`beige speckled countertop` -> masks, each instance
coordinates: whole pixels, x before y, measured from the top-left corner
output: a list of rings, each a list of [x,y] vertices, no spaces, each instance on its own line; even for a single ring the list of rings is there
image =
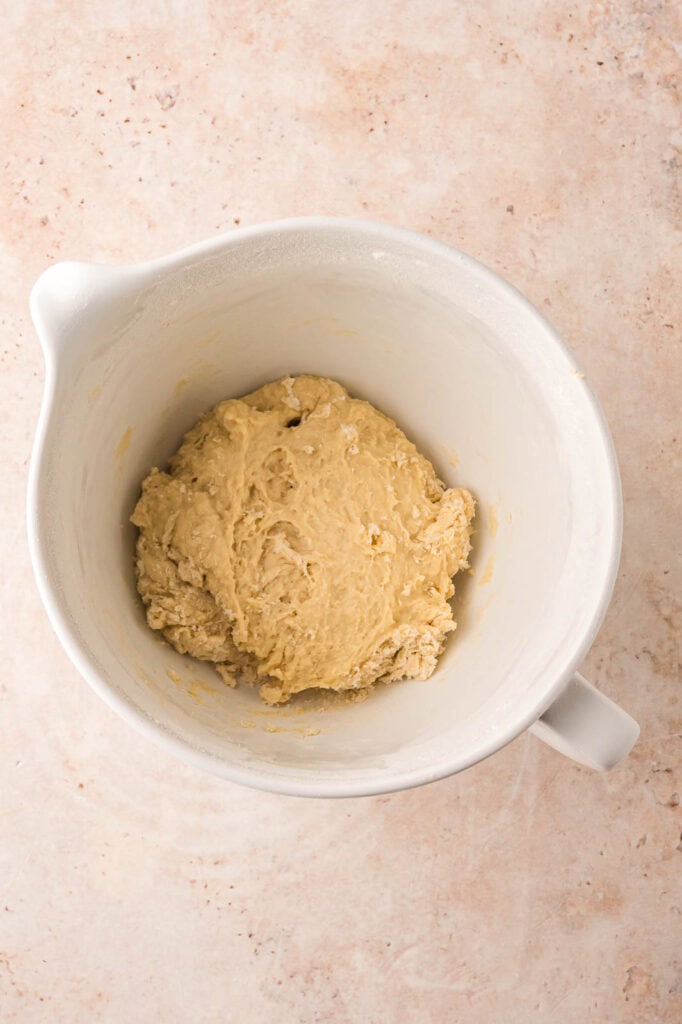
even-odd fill
[[[673,1],[452,3],[448,0],[277,2],[80,3],[15,0],[0,15],[0,214],[2,410],[1,502],[3,667],[0,683],[0,1021],[57,1021],[350,1024],[589,1022],[657,1024],[682,1020],[682,904],[679,495],[680,317],[680,25]],[[417,791],[361,801],[309,802],[242,790],[183,766],[142,739],[107,710],[72,668],[49,628],[34,586],[26,548],[24,506],[27,464],[41,396],[43,364],[26,306],[30,285],[43,268],[62,257],[124,262],[144,259],[241,224],[308,212],[368,216],[418,228],[464,249],[506,276],[546,313],[576,352],[607,412],[621,461],[626,513],[624,554],[614,601],[584,672],[639,719],[643,736],[629,760],[606,776],[577,767],[528,736],[464,775]]]

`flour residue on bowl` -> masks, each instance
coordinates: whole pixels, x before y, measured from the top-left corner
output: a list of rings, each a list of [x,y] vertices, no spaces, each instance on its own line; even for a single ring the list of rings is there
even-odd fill
[[[128,426],[122,435],[115,449],[114,455],[118,465],[119,471],[123,469],[124,461],[130,447],[134,427]]]
[[[478,583],[479,587],[489,584],[492,580],[493,577],[495,560],[492,554],[487,561],[482,575]]]
[[[499,526],[499,522],[496,505],[490,504],[488,507],[488,524],[491,537],[495,538]]]

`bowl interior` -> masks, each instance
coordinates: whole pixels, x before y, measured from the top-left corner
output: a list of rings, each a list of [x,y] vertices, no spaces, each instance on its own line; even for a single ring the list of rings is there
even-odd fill
[[[146,729],[214,770],[233,778],[296,792],[368,792],[432,778],[470,763],[513,735],[548,700],[552,687],[588,644],[608,588],[617,522],[616,491],[608,446],[594,401],[572,361],[542,319],[513,291],[460,254],[404,233],[345,226],[246,233],[131,272],[122,296],[95,295],[57,361],[38,478],[36,527],[54,619],[74,659],[104,697]],[[306,697],[284,709],[268,709],[248,686],[230,691],[209,667],[177,654],[146,626],[133,578],[134,531],[128,521],[144,474],[165,461],[200,414],[223,398],[241,395],[278,376],[305,372],[333,377],[392,417],[434,463],[445,482],[469,487],[478,501],[472,573],[457,577],[456,616],[459,624],[432,680],[382,686],[363,704]]]

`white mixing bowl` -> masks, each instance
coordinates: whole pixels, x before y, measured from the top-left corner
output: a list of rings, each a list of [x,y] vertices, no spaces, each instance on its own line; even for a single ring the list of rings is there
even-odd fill
[[[486,757],[530,726],[553,745],[587,764],[608,768],[631,748],[639,731],[632,718],[575,674],[598,629],[610,596],[618,562],[621,528],[620,490],[612,446],[597,403],[574,360],[551,327],[518,292],[464,254],[412,232],[367,222],[316,218],[275,223],[232,233],[149,263],[121,268],[62,262],[45,271],[30,296],[32,313],[45,355],[48,376],[29,480],[29,534],[37,582],[54,627],[75,665],[106,702],[143,732],[193,763],[232,780],[292,794],[350,796],[390,791],[447,776]],[[381,686],[364,704],[266,709],[252,688],[228,689],[210,667],[180,656],[147,627],[133,575],[134,528],[128,522],[144,475],[165,461],[200,414],[225,397],[238,396],[282,375],[302,372],[333,377],[392,417],[435,464],[445,482],[469,487],[478,500],[472,575],[457,577],[456,617],[460,623],[432,679]]]

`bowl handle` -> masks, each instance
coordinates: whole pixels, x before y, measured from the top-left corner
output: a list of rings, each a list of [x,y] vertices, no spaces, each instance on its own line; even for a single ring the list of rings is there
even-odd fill
[[[619,706],[599,691],[577,672],[564,690],[530,729],[533,734],[561,753],[586,766],[603,771],[609,770],[627,755],[636,742],[640,731],[638,723]]]
[[[32,289],[30,297],[30,311],[47,361],[57,360],[68,344],[75,343],[84,332],[90,334],[88,328],[94,319],[101,320],[139,289],[144,274],[138,266],[110,266],[78,262],[66,261],[54,264],[41,274]]]

